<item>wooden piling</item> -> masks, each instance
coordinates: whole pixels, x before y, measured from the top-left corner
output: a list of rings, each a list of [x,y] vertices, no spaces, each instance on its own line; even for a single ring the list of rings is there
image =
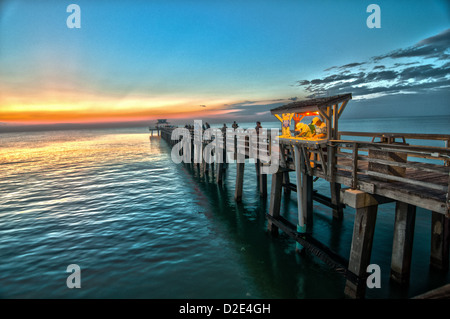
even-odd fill
[[[283,184],[285,185],[284,189],[284,193],[287,195],[290,195],[291,191],[290,187],[285,187],[290,184],[290,179],[289,172],[287,171],[283,173]]]
[[[267,197],[267,174],[261,173],[260,172],[259,180],[260,186],[260,197],[264,198]]]
[[[416,206],[411,205],[403,202],[397,201],[396,203],[395,216],[394,231],[390,278],[394,281],[402,285],[405,285],[409,283],[411,262],[413,243],[415,222],[416,210]]]
[[[430,266],[443,271],[448,271],[449,265],[449,254],[450,232],[450,227],[449,218],[442,214],[436,212],[432,212],[431,235],[431,243]]]
[[[278,173],[272,174],[272,178],[271,191],[269,209],[269,215],[277,219],[280,215],[281,200],[282,192],[282,186],[283,172],[276,172]],[[268,231],[273,235],[278,235],[278,227],[269,220],[268,221]]]
[[[259,158],[257,159],[255,159],[255,170],[257,179],[259,179],[259,178],[261,174],[260,175],[260,170],[261,162]]]
[[[340,193],[341,185],[338,183],[334,182],[330,182],[331,203],[333,204],[333,217],[337,220],[342,220],[343,218],[343,209],[341,205],[340,204]]]
[[[345,191],[344,202],[348,205],[356,209],[351,247],[348,270],[360,278],[360,281],[356,283],[350,280],[347,280],[344,292],[345,296],[349,298],[364,298],[366,283],[364,279],[366,275],[367,266],[370,264],[370,260],[378,205],[377,201],[367,193],[357,190],[350,189]]]
[[[305,174],[303,174],[302,181],[303,185],[302,186],[303,193],[302,198],[303,198],[301,203],[303,212],[305,213],[304,219],[305,219],[306,228],[306,232],[312,232],[313,222],[313,177],[309,175]]]
[[[305,233],[312,230],[312,218],[313,214],[312,205],[312,196],[313,192],[312,185],[312,176],[309,176],[306,172],[305,161],[307,161],[304,151],[300,146],[296,145],[294,147],[296,176],[297,182],[297,195],[298,215],[297,232],[301,233]],[[303,251],[303,246],[298,242],[296,244],[296,251]]]
[[[244,176],[245,162],[239,163],[238,161],[236,168],[236,178],[235,197],[235,201],[240,202],[242,201],[243,185]]]
[[[261,173],[262,165],[263,165],[261,161],[259,159],[255,161],[255,166],[257,179],[258,183],[257,183],[259,187],[259,191],[260,197],[264,198],[267,197],[267,174]]]
[[[224,165],[223,161],[221,161],[215,166],[217,166],[216,177],[216,183],[220,185],[222,184],[223,180],[223,176],[224,168],[223,170]]]

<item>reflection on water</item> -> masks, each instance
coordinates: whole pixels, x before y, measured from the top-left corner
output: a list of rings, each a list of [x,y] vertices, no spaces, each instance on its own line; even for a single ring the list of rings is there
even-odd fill
[[[234,203],[235,164],[230,164],[222,188],[215,184],[212,170],[206,177],[193,166],[172,163],[169,146],[157,137],[150,139],[144,129],[129,130],[66,131],[38,133],[13,133],[0,135],[0,256],[0,297],[5,298],[343,298],[344,279],[313,256],[295,254],[295,244],[284,234],[275,239],[267,234],[265,214],[268,208],[268,200],[260,199],[253,165],[245,165],[244,203]],[[412,269],[413,285],[406,291],[392,287],[388,280],[393,222],[392,206],[383,205],[378,214],[372,261],[379,264],[383,272],[382,289],[368,292],[368,298],[408,297],[424,291],[448,279],[447,275],[439,275],[428,271],[429,245],[429,213],[419,209],[417,217]],[[353,223],[353,211],[346,208],[344,221],[337,223],[332,220],[329,209],[315,202],[314,235],[346,258],[349,253]],[[67,266],[74,263],[81,267],[81,289],[66,288]],[[294,193],[282,201],[283,216],[294,222],[296,217],[296,197]],[[314,187],[326,195],[329,191],[327,184],[319,180]]]

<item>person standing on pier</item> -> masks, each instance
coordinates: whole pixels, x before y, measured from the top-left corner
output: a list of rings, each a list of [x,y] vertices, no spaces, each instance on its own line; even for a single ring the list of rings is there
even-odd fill
[[[227,129],[226,123],[224,123],[222,129],[221,127],[222,134],[225,134]]]
[[[256,134],[259,135],[260,128],[261,130],[262,128],[261,123],[262,122],[258,121],[256,123],[255,131],[256,129]]]
[[[237,123],[236,122],[235,120],[232,125],[233,130],[234,129],[237,129],[239,127]]]

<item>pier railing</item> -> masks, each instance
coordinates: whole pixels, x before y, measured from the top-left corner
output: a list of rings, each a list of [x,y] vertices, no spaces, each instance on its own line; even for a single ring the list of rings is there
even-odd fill
[[[299,141],[294,144],[299,144],[306,160],[303,173],[313,176],[322,178],[330,182],[335,182],[354,189],[358,189],[373,194],[377,194],[398,200],[404,198],[406,202],[414,202],[417,206],[427,208],[440,213],[449,214],[450,210],[450,150],[449,145],[450,135],[389,133],[340,132],[338,136],[355,137],[355,140],[346,139],[330,140],[320,143],[311,143],[307,141]],[[280,161],[282,167],[291,170],[295,170],[295,157],[291,142],[280,145],[282,157]],[[429,145],[417,145],[418,140],[423,144]],[[441,146],[428,146],[433,144]]]
[[[265,153],[271,158],[277,151],[281,155],[272,176],[268,215],[268,230],[275,236],[281,228],[301,245],[346,277],[346,295],[354,297],[363,295],[367,275],[365,271],[370,262],[370,255],[378,205],[395,202],[395,217],[391,269],[391,278],[401,283],[409,281],[409,273],[416,206],[431,211],[432,223],[430,265],[442,269],[448,268],[448,256],[450,204],[450,150],[449,145],[450,135],[389,133],[339,132],[336,139],[313,140],[285,138],[274,138],[280,135],[278,131],[255,144],[254,135],[250,134],[243,139],[240,134],[216,135],[223,139],[221,147],[214,149],[219,154],[228,152],[227,161],[257,156]],[[343,207],[349,206],[356,210],[351,250],[349,259],[342,258],[312,237],[313,201],[326,205],[333,209],[333,218],[343,219]],[[204,150],[212,140],[204,140],[201,145],[195,137],[193,129],[172,140],[172,128],[162,128],[161,135],[171,146],[181,142],[192,147],[185,153],[192,157],[191,149]],[[281,199],[283,186],[286,194],[292,190],[296,192],[299,210],[297,227],[280,216]],[[203,176],[208,176],[205,172],[212,171],[217,183],[221,183],[227,166],[218,160],[216,167],[197,161],[196,166],[203,171]],[[238,160],[236,166],[235,200],[239,203],[242,199],[245,161]],[[316,178],[322,178],[330,184],[330,198],[320,194],[313,188]],[[267,174],[259,174],[260,163],[256,162],[256,170],[259,180],[261,196],[267,196]],[[297,184],[290,183],[289,171],[295,171]]]
[[[305,141],[301,148],[306,161],[303,167],[304,173],[313,176],[322,178],[330,182],[335,182],[354,189],[359,189],[373,194],[382,188],[388,189],[396,186],[400,188],[410,187],[416,194],[423,193],[425,197],[439,201],[444,206],[434,210],[447,214],[450,210],[450,150],[449,145],[450,135],[424,134],[352,132],[339,132],[338,137],[354,137],[356,140],[348,139],[326,140],[322,143],[312,143]],[[242,154],[246,158],[267,154],[268,158],[261,159],[265,162],[270,157],[274,137],[268,134],[266,138],[258,141],[252,135],[246,135],[242,145],[238,145],[239,141],[237,134],[224,134],[222,146],[226,152],[234,154],[233,161]],[[283,169],[295,170],[295,158],[292,145],[280,143],[279,150],[281,155],[280,165]],[[410,144],[412,140],[416,141],[421,140],[426,144],[441,144],[441,146],[433,146]],[[162,129],[170,134],[173,129]],[[190,129],[190,135],[194,137],[194,131]],[[203,144],[211,143],[210,139]],[[386,190],[383,195],[389,194]]]
[[[376,188],[384,188],[387,195],[394,187],[398,188],[396,192],[398,197],[399,189],[409,189],[409,193],[417,195],[427,199],[433,199],[443,204],[439,207],[435,207],[435,211],[448,214],[450,210],[450,150],[449,145],[450,135],[422,134],[387,133],[340,132],[339,136],[349,136],[368,137],[372,138],[371,142],[350,140],[330,140],[328,143],[330,147],[335,149],[336,160],[334,169],[340,181],[354,189],[361,189],[370,193],[376,193]],[[443,142],[443,146],[409,145],[410,140],[437,141]],[[423,206],[418,201],[417,206]]]
[[[447,164],[450,159],[450,149],[439,147],[415,146],[386,144],[367,142],[362,142],[343,140],[333,140],[329,141],[329,146],[340,149],[336,154],[338,160],[335,168],[351,172],[352,180],[352,187],[357,189],[358,181],[358,176],[363,174],[376,177],[382,180],[404,182],[440,191],[448,191],[448,181],[441,183],[443,179],[437,177],[434,183],[420,181],[420,177],[427,172],[437,176],[440,175],[448,180],[449,174],[449,167]],[[408,170],[415,171],[411,175],[417,178],[406,178]],[[412,157],[429,161],[412,161],[408,159]],[[377,156],[379,154],[385,155],[384,158]],[[345,159],[348,161],[339,161],[339,159]],[[432,164],[431,161],[437,161]]]

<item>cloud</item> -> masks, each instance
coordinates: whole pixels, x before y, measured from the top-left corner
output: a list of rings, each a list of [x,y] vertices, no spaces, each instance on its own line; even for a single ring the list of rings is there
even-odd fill
[[[295,83],[304,89],[310,97],[325,94],[331,95],[351,92],[355,100],[362,99],[372,99],[388,95],[413,94],[439,90],[448,90],[450,83],[450,50],[450,28],[436,35],[425,39],[409,47],[395,50],[386,54],[373,57],[367,61],[350,63],[340,66],[333,66],[324,70],[324,75],[313,79],[300,79]]]
[[[269,121],[274,119],[270,112],[270,110],[276,107],[298,100],[298,97],[289,97],[291,98],[281,99],[259,100],[249,100],[238,102],[231,104],[223,104],[224,109],[215,112],[215,114],[220,114],[227,115],[227,119],[231,120],[248,121],[258,120],[263,121],[267,120]],[[217,118],[211,118],[211,122],[217,120]]]
[[[413,46],[403,49],[398,49],[387,54],[374,57],[374,61],[379,61],[388,58],[396,59],[401,58],[412,58],[410,57],[424,58],[428,59],[433,58],[444,59],[449,57],[448,49],[450,46],[450,29],[448,29],[436,35],[422,40]]]

